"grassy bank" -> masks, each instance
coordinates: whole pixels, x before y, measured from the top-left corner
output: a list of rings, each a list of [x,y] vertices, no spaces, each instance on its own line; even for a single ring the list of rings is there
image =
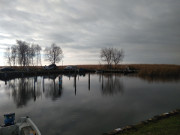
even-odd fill
[[[160,115],[154,116],[155,117],[149,119],[145,121],[143,121],[135,125],[128,126],[121,128],[116,129],[111,132],[103,134],[104,135],[180,135],[180,110],[175,110],[168,113],[165,113]]]
[[[162,119],[155,122],[151,122],[147,124],[143,125],[138,125],[134,127],[134,129],[127,131],[123,132],[125,133],[120,133],[116,135],[180,135],[180,114],[176,114],[178,115],[171,116],[167,118]]]

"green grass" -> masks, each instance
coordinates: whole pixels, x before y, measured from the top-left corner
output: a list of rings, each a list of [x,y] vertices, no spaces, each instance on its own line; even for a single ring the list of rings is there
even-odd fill
[[[180,114],[176,114],[178,115],[170,116],[169,118],[165,118],[157,121],[155,122],[149,122],[148,124],[142,125],[137,125],[136,124],[135,129],[131,129],[122,133],[116,134],[119,135],[180,135]]]

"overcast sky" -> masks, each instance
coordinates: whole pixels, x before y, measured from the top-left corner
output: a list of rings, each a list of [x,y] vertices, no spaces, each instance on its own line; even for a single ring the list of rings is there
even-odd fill
[[[1,65],[5,64],[3,53],[7,47],[16,44],[16,40],[22,40],[31,43],[36,43],[43,47],[49,46],[53,43],[55,43],[61,47],[64,53],[63,63],[67,65],[74,64],[98,64],[100,59],[99,57],[101,48],[108,47],[123,48],[125,55],[123,63],[134,63],[167,64],[180,64],[180,0],[0,0],[0,55]]]

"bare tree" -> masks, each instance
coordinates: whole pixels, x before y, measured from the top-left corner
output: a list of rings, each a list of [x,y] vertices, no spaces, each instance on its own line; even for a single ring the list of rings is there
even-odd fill
[[[41,66],[41,52],[42,48],[37,44],[35,46],[35,51],[36,63],[37,67],[39,63]]]
[[[47,60],[51,62],[53,64],[60,62],[63,57],[63,52],[61,48],[62,47],[57,46],[54,42],[49,49],[49,47],[45,48],[45,54],[47,58]]]
[[[115,66],[123,60],[124,56],[124,51],[122,50],[123,49],[119,50],[115,48],[113,48],[112,59],[113,63],[114,61]]]
[[[6,47],[5,55],[4,56],[7,61],[7,63],[10,67],[11,65],[11,50],[9,46],[7,49]]]
[[[18,40],[17,41],[16,40],[17,44],[18,45],[14,45],[12,46],[7,48],[5,52],[5,55],[4,56],[7,61],[8,65],[15,65],[13,66],[20,64],[18,65],[25,66],[34,65],[34,58],[36,58],[36,65],[41,64],[41,47],[37,44],[31,44],[31,47],[30,44],[24,41]]]
[[[30,62],[29,59],[30,61],[29,57],[30,53],[29,48],[29,44],[27,42],[23,41],[17,40],[18,52],[18,60],[19,64],[24,66],[28,66]]]
[[[18,53],[17,55],[18,50],[16,45],[13,45],[11,48],[11,60],[14,67],[16,65],[17,57]]]
[[[112,58],[113,48],[103,48],[102,50],[101,48],[100,56],[101,60],[107,62],[108,67],[110,67],[112,63]]]
[[[29,50],[29,55],[28,53],[29,57],[29,64],[33,65],[34,67],[34,63],[35,51],[35,45],[33,43],[30,48],[29,46],[28,52]]]
[[[101,60],[107,63],[108,67],[109,68],[110,68],[112,63],[116,64],[115,65],[115,66],[119,63],[121,62],[119,61],[122,61],[124,57],[124,52],[121,48],[121,50],[119,50],[115,48],[103,48],[102,50],[101,48],[100,56]]]

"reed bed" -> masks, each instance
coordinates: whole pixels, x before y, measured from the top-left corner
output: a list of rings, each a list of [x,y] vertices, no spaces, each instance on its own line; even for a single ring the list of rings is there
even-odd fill
[[[171,78],[177,79],[175,78],[180,78],[180,66],[178,65],[148,65],[142,64],[144,65],[130,65],[130,67],[135,69],[139,70],[138,75],[142,77],[149,77],[153,78],[158,77],[164,78],[162,77]]]
[[[110,69],[111,70],[117,69],[118,70],[122,70],[127,68],[127,67],[132,70],[136,70],[140,71],[137,73],[140,75],[147,75],[152,76],[156,75],[163,76],[163,75],[170,76],[175,76],[180,75],[180,65],[174,65],[158,64],[125,64],[121,65],[117,65],[117,66],[112,65]],[[77,67],[82,68],[93,69],[97,70],[99,69],[106,70],[107,68],[107,66],[105,65],[77,65]]]
[[[176,81],[180,79],[180,65],[176,65],[160,64],[125,64],[121,65],[113,66],[110,67],[112,68],[108,69],[106,65],[78,65],[78,67],[82,68],[86,68],[99,70],[123,70],[127,69],[134,70],[138,71],[136,75],[135,73],[133,76],[137,76],[150,82],[157,81],[165,81],[163,82],[170,81]]]

